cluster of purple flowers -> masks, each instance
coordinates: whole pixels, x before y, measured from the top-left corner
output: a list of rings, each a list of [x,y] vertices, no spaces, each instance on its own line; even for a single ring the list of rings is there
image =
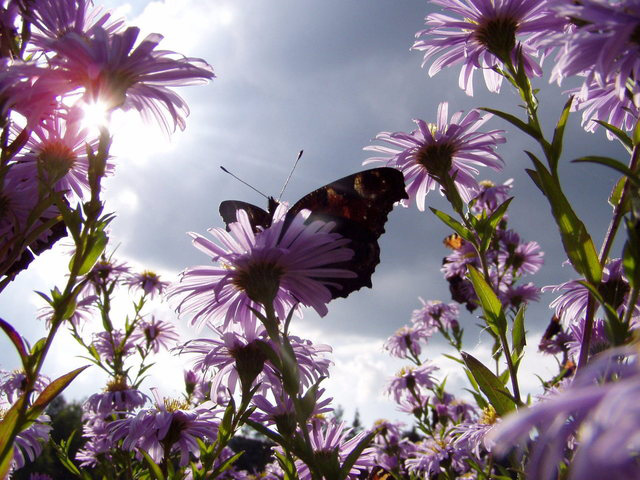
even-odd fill
[[[49,247],[65,234],[64,224],[57,218],[59,214],[55,199],[57,191],[69,202],[89,199],[91,168],[87,148],[96,151],[97,135],[83,126],[84,109],[89,105],[101,104],[107,112],[117,109],[136,109],[144,116],[154,116],[167,131],[184,126],[188,110],[185,101],[168,87],[207,81],[214,77],[211,67],[200,59],[186,58],[165,50],[156,49],[162,37],[154,34],[137,43],[139,29],[125,26],[123,22],[85,0],[58,0],[31,2],[10,0],[0,8],[0,23],[2,30],[2,47],[0,51],[0,122],[2,126],[3,150],[0,180],[0,275],[13,276],[26,267],[33,257]],[[113,171],[112,159],[108,159],[99,174],[103,176]],[[19,31],[31,33],[22,39]]]

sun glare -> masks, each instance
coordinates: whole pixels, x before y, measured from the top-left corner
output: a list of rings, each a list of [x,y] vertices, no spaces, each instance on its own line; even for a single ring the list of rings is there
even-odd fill
[[[82,123],[83,127],[92,130],[97,130],[101,127],[107,126],[109,122],[108,108],[103,102],[93,102],[91,103],[84,103],[82,106],[83,116]]]

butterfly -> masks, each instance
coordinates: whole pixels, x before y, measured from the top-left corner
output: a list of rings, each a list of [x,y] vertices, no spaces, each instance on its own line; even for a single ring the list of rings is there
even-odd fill
[[[370,480],[392,480],[392,475],[388,471],[383,468],[379,466],[376,466],[371,472],[368,478]]]
[[[315,221],[334,222],[333,231],[350,240],[348,247],[354,251],[354,255],[349,261],[332,264],[331,268],[342,268],[350,270],[358,275],[354,278],[332,278],[328,280],[335,285],[328,285],[332,298],[345,297],[364,286],[371,288],[371,276],[380,260],[378,238],[382,235],[389,214],[396,202],[408,198],[402,172],[388,167],[382,167],[356,173],[337,180],[309,193],[293,204],[285,215],[283,232],[298,213],[305,209],[311,211],[306,223]],[[234,200],[223,201],[219,208],[220,214],[226,225],[237,221],[236,212],[244,209],[255,233],[270,227],[278,202],[270,197],[267,210],[246,202]]]
[[[451,249],[453,250],[457,250],[461,248],[464,242],[464,241],[460,235],[456,233],[454,233],[444,238],[443,243],[446,247]]]

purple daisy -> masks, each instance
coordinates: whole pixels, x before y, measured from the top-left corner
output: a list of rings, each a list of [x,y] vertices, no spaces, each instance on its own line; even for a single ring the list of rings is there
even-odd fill
[[[105,360],[111,362],[116,358],[116,356],[126,357],[130,355],[135,351],[136,345],[136,340],[140,337],[131,335],[126,337],[124,331],[115,329],[110,331],[105,331],[99,332],[94,335],[94,339],[92,343],[98,354]]]
[[[169,286],[169,282],[162,281],[157,273],[147,270],[146,270],[140,273],[133,274],[123,282],[125,285],[129,285],[130,288],[134,288],[142,290],[142,292],[152,298],[163,293],[165,289]]]
[[[587,306],[589,294],[588,289],[577,280],[572,280],[561,284],[543,287],[541,291],[563,292],[560,296],[553,300],[549,306],[555,310],[555,314],[568,324],[579,321],[584,317]],[[615,259],[608,262],[604,267],[600,292],[604,299],[608,303],[622,315],[624,311],[629,290],[629,286],[623,272],[621,260]],[[639,310],[639,305],[634,305],[635,312]]]
[[[414,120],[418,128],[410,133],[398,132],[381,132],[376,136],[376,140],[389,143],[394,147],[378,145],[367,146],[365,150],[379,152],[384,156],[368,158],[363,164],[380,163],[395,168],[403,172],[409,197],[415,199],[418,209],[423,211],[425,207],[425,198],[429,191],[435,190],[445,174],[453,178],[463,200],[468,203],[476,194],[479,188],[474,176],[478,174],[477,166],[488,167],[499,171],[502,167],[502,160],[495,150],[497,145],[505,142],[503,131],[495,130],[484,133],[477,131],[492,115],[482,115],[474,109],[463,117],[463,112],[456,112],[448,122],[448,102],[443,102],[439,104],[436,124],[429,124],[420,119]]]
[[[98,296],[94,295],[88,295],[78,300],[77,300],[74,312],[67,320],[77,328],[85,324],[91,320],[97,312],[97,304]],[[53,315],[54,311],[50,304],[38,310],[37,318],[40,320],[45,320],[50,328],[49,323]]]
[[[85,276],[91,281],[87,288],[87,291],[93,293],[98,287],[107,288],[110,284],[119,280],[126,280],[130,273],[130,268],[125,262],[118,262],[103,256],[93,267],[91,271]]]
[[[75,459],[79,461],[82,467],[94,467],[98,462],[100,457],[108,461],[111,459],[110,450],[115,446],[110,437],[110,421],[106,421],[101,414],[94,414],[86,413],[83,417],[83,437],[87,439],[83,446],[76,454]]]
[[[276,425],[280,433],[286,437],[294,433],[297,427],[295,407],[292,400],[283,390],[280,384],[272,384],[269,395],[257,394],[252,399],[252,403],[258,408],[252,414],[252,419],[264,425]],[[311,414],[312,417],[325,415],[333,411],[331,404],[333,397],[323,397],[326,390],[321,388],[316,390],[315,395],[314,408]]]
[[[174,325],[157,319],[153,315],[150,321],[142,320],[137,327],[140,336],[146,340],[146,344],[154,353],[158,353],[162,349],[168,349],[179,339],[179,335]]]
[[[506,201],[512,188],[513,179],[509,179],[501,185],[496,185],[492,182],[488,180],[483,180],[479,182],[479,191],[470,204],[470,209],[473,213],[478,214],[485,212],[489,215],[495,211],[500,205]]]
[[[170,51],[156,49],[163,36],[156,34],[150,35],[136,45],[139,29],[131,26],[122,32],[110,34],[101,28],[95,27],[91,39],[72,31],[51,46],[58,55],[52,59],[53,66],[57,67],[55,75],[43,80],[53,85],[55,90],[68,91],[83,87],[87,103],[102,102],[110,109],[120,108],[124,110],[136,109],[145,117],[154,116],[166,132],[185,127],[185,117],[189,112],[186,102],[168,87],[191,85],[205,82],[215,77],[210,66],[202,59],[181,57]]]
[[[47,415],[40,415],[37,420],[24,430],[17,435],[14,441],[14,453],[12,463],[13,470],[21,468],[25,465],[27,457],[31,463],[41,454],[43,447],[43,443],[49,441],[49,434],[52,428],[49,422],[51,421]]]
[[[222,229],[209,229],[211,234],[221,246],[195,233],[191,233],[194,245],[217,262],[219,266],[201,266],[188,269],[183,272],[181,282],[171,288],[170,296],[184,296],[178,305],[178,313],[188,313],[192,318],[190,323],[200,326],[207,320],[214,328],[221,320],[225,329],[231,322],[248,323],[253,315],[252,309],[261,309],[261,304],[272,304],[279,318],[285,318],[291,309],[298,304],[312,307],[323,317],[328,311],[326,305],[333,297],[327,286],[337,286],[329,278],[351,278],[357,276],[353,272],[329,266],[336,263],[349,260],[354,252],[346,246],[350,241],[331,231],[333,224],[317,221],[305,224],[309,211],[300,212],[285,226],[284,215],[276,216],[270,228],[255,233],[245,211],[237,210],[238,221],[229,225],[230,233]]]
[[[532,442],[526,468],[527,478],[550,480],[557,477],[559,463],[566,461],[567,443],[573,444],[573,453],[569,465],[568,480],[594,480],[604,478],[612,480],[638,478],[640,470],[637,454],[640,444],[640,409],[637,399],[640,392],[640,371],[638,367],[637,352],[632,348],[610,350],[591,361],[589,365],[578,373],[574,381],[563,390],[552,395],[535,405],[508,416],[487,435],[484,443],[496,454],[506,454],[516,445],[528,441]],[[531,437],[534,427],[537,433]]]
[[[317,466],[322,465],[329,471],[335,471],[332,467],[339,467],[368,432],[363,431],[351,437],[351,429],[345,427],[345,422],[338,423],[331,420],[324,422],[312,422],[312,428],[310,434],[310,440]],[[374,450],[368,446],[358,457],[346,478],[354,480],[360,477],[363,472],[374,466]],[[295,461],[300,480],[311,480],[312,476],[306,464],[300,461]],[[329,465],[336,460],[340,465]]]
[[[412,323],[416,326],[426,329],[428,331],[444,328],[444,329],[455,328],[458,326],[459,309],[457,305],[453,304],[448,304],[438,301],[431,300],[425,302],[420,296],[418,300],[422,303],[422,307],[413,311],[411,318]]]
[[[84,403],[83,408],[90,413],[102,416],[103,418],[115,412],[125,412],[132,411],[144,405],[149,398],[138,390],[129,386],[124,376],[120,376],[109,381],[104,392],[91,395]]]
[[[433,330],[431,330],[417,326],[408,327],[404,326],[399,329],[390,337],[384,343],[383,348],[388,351],[390,355],[399,358],[418,357],[421,353],[421,341],[425,341],[432,336]]]
[[[469,95],[473,95],[473,74],[478,69],[482,70],[487,88],[492,92],[499,92],[503,77],[493,69],[501,67],[503,62],[510,59],[515,66],[519,63],[518,52],[522,52],[522,59],[527,77],[540,76],[542,72],[534,57],[538,56],[539,41],[551,31],[560,31],[565,23],[550,13],[545,3],[538,0],[433,0],[434,3],[459,16],[458,18],[438,13],[428,15],[425,20],[427,28],[416,33],[416,41],[412,48],[424,52],[423,68],[432,58],[437,57],[428,72],[431,77],[445,67],[462,64],[458,85]]]
[[[197,458],[201,452],[197,439],[207,439],[211,441],[215,441],[220,420],[217,415],[221,412],[202,406],[191,410],[180,402],[166,398],[161,400],[154,389],[156,400],[156,408],[146,409],[133,416],[113,421],[109,425],[112,442],[122,440],[122,449],[131,451],[140,449],[146,451],[156,463],[160,462],[171,452],[180,452],[180,466],[187,465],[192,455]]]
[[[525,304],[534,301],[538,301],[540,297],[540,289],[531,282],[530,283],[514,286],[508,286],[499,292],[499,298],[504,304],[509,305],[517,309],[524,303]]]
[[[405,464],[409,472],[414,475],[425,475],[425,478],[430,478],[437,477],[446,466],[455,470],[460,473],[466,472],[469,468],[463,459],[465,454],[459,448],[454,446],[452,437],[448,435],[444,435],[440,432],[417,443],[414,456],[405,460]]]
[[[556,1],[554,7],[559,15],[575,26],[570,34],[559,37],[563,44],[563,48],[556,60],[551,79],[559,81],[566,77],[579,74],[586,75],[586,84],[594,80],[602,87],[609,83],[614,84],[619,97],[623,97],[627,88],[627,80],[632,79],[634,86],[640,75],[640,46],[637,39],[637,30],[640,23],[640,6],[636,0],[617,0],[613,2],[605,0],[584,0],[577,3]]]
[[[434,372],[440,368],[430,363],[426,363],[417,367],[403,367],[389,383],[387,389],[387,393],[391,395],[398,404],[403,397],[410,397],[420,392],[433,389],[437,386],[436,380],[433,376]]]
[[[531,274],[535,274],[540,268],[544,262],[544,253],[540,251],[540,247],[537,242],[532,241],[525,243],[521,243],[513,251],[501,252],[498,255],[498,261],[508,267],[513,268],[513,275]]]
[[[108,33],[116,33],[124,24],[124,19],[113,19],[110,12],[103,12],[101,7],[94,7],[90,1],[84,0],[40,0],[31,4],[24,12],[26,17],[34,28],[30,40],[33,44],[44,50],[50,49],[57,40],[72,32],[90,37],[95,29],[99,28],[103,29]]]
[[[96,140],[87,142],[88,132],[81,127],[81,113],[76,109],[64,115],[58,113],[44,119],[32,128],[32,134],[25,147],[29,152],[22,156],[15,158],[19,166],[25,168],[26,174],[38,179],[46,185],[50,185],[57,191],[74,192],[79,199],[85,198],[90,190],[88,175],[89,163],[87,152],[87,145],[94,150],[97,144]],[[107,159],[105,174],[111,174],[114,168],[114,164]]]

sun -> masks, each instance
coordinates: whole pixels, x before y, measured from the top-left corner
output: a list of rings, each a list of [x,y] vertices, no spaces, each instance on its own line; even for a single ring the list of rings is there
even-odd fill
[[[81,106],[82,114],[82,126],[88,130],[92,131],[96,131],[103,127],[107,127],[109,125],[110,115],[109,109],[104,102],[97,101],[93,102],[83,102]]]

